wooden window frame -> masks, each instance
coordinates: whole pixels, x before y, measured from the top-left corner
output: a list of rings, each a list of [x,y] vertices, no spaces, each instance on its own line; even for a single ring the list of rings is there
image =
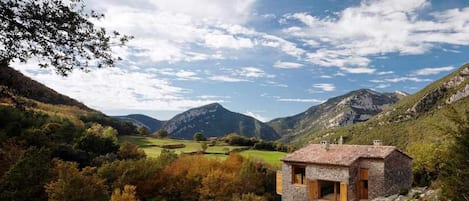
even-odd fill
[[[306,178],[306,166],[298,165],[292,165],[292,171],[291,175],[292,177],[291,183],[295,185],[306,186],[307,183]],[[301,174],[300,180],[302,181],[296,181],[298,180],[296,176],[296,175]],[[303,169],[304,170],[299,173],[297,173],[299,169]]]

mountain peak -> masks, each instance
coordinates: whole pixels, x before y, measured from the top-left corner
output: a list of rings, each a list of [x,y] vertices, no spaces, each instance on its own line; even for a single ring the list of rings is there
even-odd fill
[[[228,110],[218,103],[212,103],[204,106],[191,109],[177,115],[163,124],[163,129],[167,130],[170,135],[177,138],[191,139],[193,134],[196,132],[203,132],[205,136],[223,136],[230,133],[238,133],[238,134],[250,137],[258,137],[269,140],[277,139],[278,135],[272,128],[256,119],[255,118],[238,113],[232,112]]]

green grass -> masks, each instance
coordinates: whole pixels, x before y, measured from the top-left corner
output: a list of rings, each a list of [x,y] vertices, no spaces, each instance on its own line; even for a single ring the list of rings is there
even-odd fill
[[[247,151],[242,151],[240,154],[244,156],[249,157],[257,158],[263,160],[267,163],[274,165],[278,165],[281,163],[280,160],[282,158],[287,154],[283,152],[272,151],[254,150],[245,150]]]
[[[149,137],[131,136],[120,136],[119,139],[119,143],[122,143],[126,141],[137,145],[144,150],[148,157],[157,157],[163,148],[157,147],[162,145],[177,144],[183,144],[187,145],[183,148],[173,149],[178,154],[186,152],[192,152],[200,150],[200,144],[201,143],[189,140],[165,139],[158,139]],[[239,153],[246,157],[250,157],[257,158],[263,160],[267,163],[274,165],[279,165],[280,163],[279,159],[285,156],[287,153],[272,151],[250,150],[246,150]],[[228,156],[224,154],[226,150],[232,150],[238,148],[248,148],[243,146],[216,145],[207,148],[205,156],[215,158],[224,159]]]

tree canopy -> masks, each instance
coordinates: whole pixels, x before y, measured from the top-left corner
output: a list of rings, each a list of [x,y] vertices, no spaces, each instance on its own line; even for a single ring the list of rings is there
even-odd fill
[[[70,0],[66,1],[58,0],[44,0],[40,1],[32,0],[0,0],[0,64],[5,65],[9,64],[13,60],[17,60],[25,62],[34,57],[38,58],[40,67],[47,67],[52,66],[58,74],[65,76],[76,68],[87,71],[91,65],[99,68],[107,66],[115,66],[115,61],[121,59],[112,55],[111,45],[123,45],[132,37],[126,36],[114,31],[110,35],[104,28],[96,27],[92,21],[101,19],[105,16],[92,10],[86,10],[82,0]]]

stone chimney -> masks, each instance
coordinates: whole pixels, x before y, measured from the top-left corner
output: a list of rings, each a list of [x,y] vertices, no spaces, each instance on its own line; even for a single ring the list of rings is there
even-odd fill
[[[382,140],[373,140],[373,145],[378,146],[382,146],[383,145]]]
[[[340,145],[342,145],[344,143],[343,136],[340,136],[338,143]]]
[[[322,148],[326,150],[326,151],[329,150],[330,146],[330,145],[329,141],[324,140],[320,142],[322,146]]]

